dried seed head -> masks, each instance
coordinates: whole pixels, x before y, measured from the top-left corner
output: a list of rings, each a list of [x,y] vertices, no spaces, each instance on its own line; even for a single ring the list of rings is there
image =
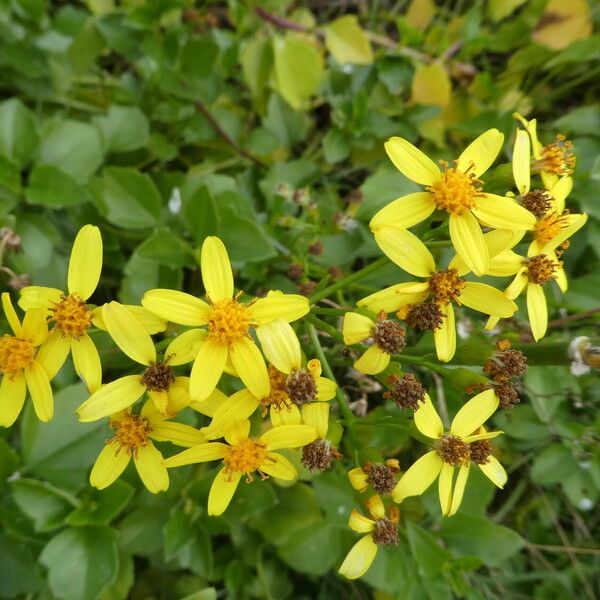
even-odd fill
[[[399,378],[397,375],[391,375],[388,379],[387,383],[389,388],[384,394],[384,398],[394,401],[399,408],[404,409],[409,409],[416,411],[419,407],[419,402],[424,402],[425,389],[419,381],[412,374],[408,373]]]
[[[397,545],[399,540],[397,527],[396,523],[386,518],[375,520],[375,526],[372,533],[373,542],[378,545],[391,546]]]
[[[499,400],[499,406],[503,409],[511,408],[520,402],[517,385],[507,378],[498,378],[500,379],[490,382],[487,386],[488,389],[493,389]]]
[[[399,353],[406,346],[405,338],[406,330],[402,326],[395,322],[387,319],[384,312],[381,319],[379,317],[371,334],[376,345],[387,353],[391,355]]]
[[[287,276],[292,279],[298,279],[304,275],[304,269],[302,264],[298,263],[291,263],[287,269]]]
[[[318,240],[313,243],[309,244],[308,248],[308,252],[312,255],[316,255],[317,256],[322,254],[323,252],[323,246],[321,241]]]
[[[489,463],[489,457],[492,453],[492,449],[491,445],[488,440],[480,440],[469,443],[470,456],[471,461],[480,465]]]
[[[532,190],[519,197],[522,206],[527,210],[535,215],[539,219],[543,217],[550,209],[552,205],[551,200],[551,195],[545,190]]]
[[[483,371],[489,374],[494,378],[498,376],[509,377],[521,377],[527,370],[527,358],[520,350],[512,349],[508,340],[503,340],[497,343],[497,351],[484,363]]]
[[[303,447],[302,452],[302,464],[311,471],[324,471],[329,468],[334,459],[340,459],[342,455],[338,453],[328,440],[322,439],[318,439]]]
[[[306,369],[300,369],[289,374],[286,381],[286,389],[291,401],[299,407],[307,403],[315,400],[317,395],[317,388],[316,383],[312,375]]]
[[[391,493],[397,483],[395,475],[399,470],[398,461],[386,461],[386,464],[377,463],[375,464],[366,464],[363,469],[367,475],[367,481],[379,495],[387,495]]]
[[[429,299],[412,307],[406,316],[405,321],[409,326],[422,331],[427,330],[433,331],[440,328],[443,322],[444,317],[440,306],[434,299]]]
[[[470,456],[469,444],[466,443],[460,438],[451,434],[445,434],[438,442],[437,450],[439,455],[445,463],[455,466],[465,465],[468,461]]]
[[[162,362],[156,362],[151,364],[146,369],[143,374],[140,381],[148,390],[160,392],[168,390],[175,379],[172,369],[170,366]]]

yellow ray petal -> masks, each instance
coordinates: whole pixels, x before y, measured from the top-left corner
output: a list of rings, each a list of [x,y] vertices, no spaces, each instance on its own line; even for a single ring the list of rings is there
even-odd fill
[[[197,298],[189,294],[175,290],[165,289],[154,289],[145,293],[142,299],[142,303],[143,307],[165,320],[180,324],[193,327],[206,324],[211,311],[209,305]]]
[[[269,417],[273,428],[285,425],[297,425],[302,424],[302,416],[299,409],[296,405],[293,404],[288,407],[284,406],[280,408],[280,407],[273,405],[270,406],[269,411]],[[316,405],[316,403],[312,403],[309,405]]]
[[[268,452],[263,462],[260,467],[260,471],[279,479],[286,481],[292,481],[297,475],[297,471],[290,461],[283,456],[277,453]]]
[[[407,497],[422,494],[433,482],[440,472],[443,462],[436,451],[431,451],[420,458],[409,468],[396,485],[392,493],[394,501],[399,503]]]
[[[563,176],[548,190],[554,200],[554,207],[557,213],[560,214],[565,210],[565,200],[572,190],[573,184],[572,178],[568,176]]]
[[[150,441],[144,446],[137,447],[137,455],[134,453],[134,463],[140,477],[145,486],[151,493],[156,494],[169,488],[169,476],[166,468],[163,464],[163,457],[157,448]]]
[[[530,188],[530,166],[531,154],[530,139],[528,133],[521,129],[517,129],[512,161],[513,175],[516,186],[519,194],[524,194],[528,192]]]
[[[374,326],[373,320],[365,316],[355,312],[347,312],[344,316],[342,328],[344,343],[350,345],[359,343],[370,337]]]
[[[313,427],[306,425],[283,425],[281,426],[272,428],[261,436],[261,441],[267,444],[267,450],[270,451],[285,448],[297,448],[308,444],[315,440],[317,436],[316,431]]]
[[[189,425],[181,423],[166,420],[152,423],[152,431],[150,435],[155,441],[167,441],[180,446],[187,447],[191,447],[208,442],[207,437],[197,429]]]
[[[109,486],[120,476],[127,466],[130,460],[130,455],[126,452],[122,450],[117,442],[113,442],[106,445],[99,454],[90,473],[90,484],[97,489],[103,489]]]
[[[242,473],[226,473],[224,468],[217,473],[210,489],[207,508],[209,516],[217,516],[222,514],[227,508],[235,492],[241,477]]]
[[[398,137],[391,137],[384,145],[387,155],[399,171],[414,182],[427,186],[431,185],[440,178],[440,171],[437,165],[421,151],[405,139]]]
[[[130,375],[118,379],[102,387],[92,394],[90,398],[80,405],[76,411],[80,421],[85,422],[94,421],[118,412],[130,406],[140,398],[146,390],[145,386],[141,383],[139,375]]]
[[[306,425],[313,427],[315,430],[318,438],[324,439],[326,437],[328,429],[329,411],[329,405],[326,403],[319,402],[315,403],[310,403],[302,406],[302,422]]]
[[[365,472],[361,467],[357,467],[348,471],[348,476],[351,484],[354,489],[362,493],[367,489],[368,485],[368,476]]]
[[[419,403],[419,407],[414,414],[414,421],[416,426],[421,433],[426,436],[433,439],[437,439],[441,438],[444,432],[444,427],[442,421],[433,405],[429,395],[426,393],[422,402]]]
[[[227,400],[227,396],[221,391],[215,388],[209,395],[208,397],[201,401],[192,401],[189,406],[202,414],[212,417],[221,404]]]
[[[322,377],[318,377],[316,380],[317,391],[316,400],[321,401],[327,401],[331,399],[335,396],[337,389],[337,384],[333,381],[327,378]]]
[[[209,426],[202,429],[203,434],[210,439],[215,439],[223,436],[225,431],[229,429],[236,420],[249,418],[260,405],[260,401],[248,389],[242,389],[223,401],[214,411],[212,420]]]
[[[146,366],[156,361],[156,353],[153,341],[142,325],[127,308],[117,302],[113,301],[104,305],[103,310],[103,316],[108,332],[122,351],[134,361]]]
[[[249,309],[252,318],[256,320],[260,325],[264,325],[276,319],[281,319],[288,322],[292,322],[304,316],[309,310],[309,303],[308,298],[300,295],[292,294],[285,294],[275,291],[270,291],[266,297],[257,299]]]
[[[450,516],[454,515],[458,510],[462,502],[470,468],[469,464],[465,466],[461,466],[458,473],[455,484],[450,509],[447,515]]]
[[[489,285],[477,282],[466,282],[460,296],[460,302],[468,307],[488,315],[493,315],[502,318],[507,318],[512,316],[517,309],[513,301],[509,299],[499,290]]]
[[[488,267],[489,259],[488,249],[479,224],[474,216],[469,211],[461,215],[450,215],[449,222],[449,230],[452,243],[457,252],[466,264],[476,275],[481,276],[485,273]]]
[[[484,474],[498,487],[502,489],[506,483],[508,478],[505,470],[496,458],[489,455],[487,464],[480,464],[478,465]]]
[[[71,340],[71,349],[74,367],[77,373],[86,385],[88,392],[93,393],[100,389],[102,374],[100,358],[97,350],[92,340],[88,334],[84,334],[77,340]]]
[[[36,355],[36,360],[42,367],[45,371],[51,381],[63,365],[69,353],[71,347],[71,343],[68,338],[63,337],[61,331],[55,330],[48,335],[45,341],[40,347]]]
[[[518,297],[523,290],[528,284],[528,278],[526,274],[526,268],[521,268],[513,280],[506,289],[504,293],[510,299],[514,299]]]
[[[227,443],[231,445],[237,445],[243,440],[249,438],[250,428],[250,421],[247,419],[236,419],[225,432],[224,437]]]
[[[491,227],[503,229],[511,229],[519,231],[524,230],[530,230],[534,227],[536,220],[534,215],[511,199],[506,197],[493,194],[486,194],[478,198],[472,212],[482,224]]]
[[[256,333],[261,345],[262,351],[269,362],[278,370],[287,374],[299,369],[301,365],[301,353],[300,344],[296,335],[290,324],[281,319],[277,319],[257,328]]]
[[[2,380],[0,386],[0,426],[5,427],[10,427],[17,419],[23,407],[26,395],[26,382],[24,374],[19,374],[11,381],[7,375],[2,376]]]
[[[551,240],[543,246],[540,253],[544,253],[547,254],[553,251],[576,232],[584,226],[588,218],[587,214],[572,214],[564,217],[565,227]]]
[[[366,535],[355,544],[349,552],[339,569],[339,573],[349,579],[356,579],[362,576],[369,568],[373,562],[377,553],[378,547],[373,541],[371,535]]]
[[[451,464],[444,463],[440,472],[438,483],[438,492],[442,514],[446,516],[449,512],[452,504],[452,492],[454,472],[454,468]]]
[[[1,296],[2,304],[5,315],[10,326],[15,336],[20,337],[22,330],[21,323],[12,304],[11,298],[9,292],[3,292]]]
[[[213,303],[233,297],[233,276],[227,251],[222,241],[218,237],[212,236],[208,236],[204,241],[201,252],[201,269],[203,282],[206,290],[206,296]]]
[[[415,276],[422,277],[428,277],[435,269],[435,263],[433,257],[425,245],[411,232],[402,228],[393,226],[381,227],[374,233],[375,241],[383,252],[396,264],[409,273]]]
[[[20,290],[20,297],[18,304],[22,310],[27,310],[30,308],[42,308],[46,310],[48,316],[50,313],[50,308],[52,308],[54,304],[59,302],[63,293],[62,291],[55,288],[36,286],[28,286]]]
[[[440,327],[434,330],[434,342],[438,359],[443,362],[448,362],[454,356],[456,349],[456,331],[454,309],[451,303],[441,307],[444,317]]]
[[[527,286],[527,307],[532,333],[536,342],[544,336],[547,329],[548,317],[546,300],[542,286],[531,282]]]
[[[248,389],[258,398],[263,398],[269,395],[270,389],[270,383],[265,363],[261,353],[254,341],[247,338],[241,338],[232,345],[230,349],[230,357],[239,377]]]
[[[44,309],[34,308],[26,311],[22,324],[21,338],[30,341],[34,346],[38,346],[47,338],[48,332],[47,324]]]
[[[435,204],[431,194],[427,192],[418,192],[401,197],[393,201],[385,206],[374,215],[369,224],[371,231],[376,232],[380,227],[391,226],[407,229],[425,220],[432,214],[435,209]]]
[[[163,461],[164,466],[169,468],[204,462],[208,462],[221,459],[225,456],[228,447],[225,443],[210,442],[191,447]]]
[[[385,516],[385,507],[381,498],[378,494],[373,495],[364,502],[372,517],[378,519],[383,519]]]
[[[501,132],[494,128],[486,131],[479,136],[463,151],[458,160],[457,165],[458,170],[474,174],[477,177],[486,172],[496,159],[502,147],[504,136]]]
[[[194,360],[198,354],[201,346],[206,341],[207,331],[203,329],[191,329],[176,336],[166,349],[165,354],[165,358],[169,365],[175,366],[185,364]]]
[[[390,355],[382,349],[376,344],[372,344],[359,359],[354,362],[354,368],[362,373],[374,375],[383,371],[388,365],[390,361]]]
[[[453,420],[451,426],[451,433],[459,437],[464,438],[474,432],[489,419],[492,414],[496,411],[499,401],[494,391],[490,389],[476,395],[460,408]]]
[[[210,338],[201,346],[193,365],[190,377],[190,383],[189,394],[193,401],[201,401],[208,397],[214,390],[222,374],[225,363],[227,359],[228,351],[227,347]]]
[[[465,443],[471,443],[475,441],[491,439],[503,434],[504,433],[501,429],[496,431],[490,431],[492,432],[485,431],[475,434],[466,436],[462,438]]]
[[[52,391],[47,375],[43,368],[35,361],[24,369],[25,378],[33,403],[34,408],[37,416],[40,421],[47,422],[51,420],[54,412],[54,405]]]
[[[555,280],[560,290],[564,293],[568,290],[568,283],[564,268],[558,267],[555,273]]]
[[[358,306],[365,307],[376,313],[383,309],[386,313],[393,312],[398,310],[407,304],[416,304],[424,300],[427,294],[428,284],[423,282],[422,287],[422,291],[417,291],[405,294],[405,290],[411,290],[415,288],[415,282],[408,282],[394,285],[372,294],[356,302]]]
[[[488,269],[486,274],[497,277],[504,277],[511,276],[517,273],[522,266],[523,258],[511,250],[505,250],[490,259]]]
[[[74,241],[71,253],[68,270],[68,281],[67,285],[69,293],[76,294],[83,300],[87,300],[95,290],[99,280],[102,267],[103,247],[101,234],[98,227],[90,225],[85,225],[79,231]]]
[[[361,533],[368,533],[372,531],[375,525],[375,521],[361,514],[355,509],[353,509],[349,518],[348,526],[354,531]]]

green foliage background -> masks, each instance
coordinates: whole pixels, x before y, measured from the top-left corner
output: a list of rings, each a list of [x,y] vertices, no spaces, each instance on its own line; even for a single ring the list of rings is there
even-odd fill
[[[85,222],[102,227],[106,262],[96,301],[138,302],[146,289],[169,286],[201,294],[197,248],[206,235],[219,235],[231,252],[239,287],[256,294],[271,288],[293,291],[311,281],[327,286],[333,265],[346,274],[380,254],[367,228],[368,219],[386,202],[417,189],[386,160],[382,141],[394,134],[416,141],[435,158],[450,158],[483,130],[496,126],[510,138],[515,110],[538,117],[545,142],[559,130],[573,140],[578,161],[570,207],[588,212],[591,218],[565,256],[572,287],[566,296],[551,298],[552,318],[598,308],[600,237],[600,102],[598,6],[594,1],[579,30],[587,33],[559,50],[542,45],[546,1],[430,2],[213,2],[194,4],[187,0],[48,2],[44,0],[0,0],[0,225],[14,228],[22,238],[22,252],[4,256],[4,265],[36,284],[63,288],[71,242]],[[550,358],[550,351],[577,335],[598,335],[597,315],[553,326],[524,381],[523,403],[494,420],[507,433],[499,441],[502,462],[509,468],[509,486],[500,493],[475,472],[459,515],[442,521],[434,489],[401,505],[401,545],[382,551],[361,582],[342,581],[335,571],[357,537],[345,525],[356,500],[342,464],[316,477],[305,472],[293,487],[265,484],[243,485],[223,518],[208,518],[204,507],[214,471],[210,466],[173,470],[170,491],[155,497],[145,491],[132,471],[102,493],[88,486],[89,469],[109,433],[105,423],[78,424],[73,411],[86,395],[69,364],[55,380],[56,417],[50,424],[39,424],[29,407],[16,426],[0,434],[0,598],[56,598],[60,600],[306,598],[444,599],[449,598],[600,598],[599,500],[600,496],[600,390],[595,373],[575,379],[563,354]],[[373,421],[393,415],[393,427],[360,427],[361,441],[379,456],[399,456],[404,469],[423,449],[411,442],[411,422],[374,390],[367,395]],[[341,305],[399,279],[399,270],[390,266],[335,297]],[[348,362],[333,345],[327,350],[339,380],[354,401],[365,397],[365,383],[347,378]],[[98,333],[106,382],[128,367],[104,333]],[[458,375],[442,379],[451,411],[464,402],[463,382]],[[458,349],[465,365],[484,339],[481,322],[475,322],[472,336]],[[512,186],[508,163],[488,183],[504,191]],[[287,276],[290,263],[301,263],[305,275],[297,282]],[[559,21],[558,39],[569,37],[570,17]],[[509,335],[518,341],[519,323],[511,322]],[[321,255],[308,253],[315,241],[323,244]],[[2,273],[1,287],[9,290],[9,275]],[[433,394],[436,381],[421,373]]]

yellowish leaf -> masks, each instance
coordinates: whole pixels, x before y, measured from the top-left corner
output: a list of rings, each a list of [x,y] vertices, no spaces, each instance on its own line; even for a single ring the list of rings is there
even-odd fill
[[[451,82],[445,67],[439,63],[432,63],[428,65],[420,66],[415,73],[412,84],[412,99],[414,103],[444,107],[448,105],[451,97]]]
[[[565,48],[575,41],[589,37],[592,31],[592,25],[589,13],[589,6],[587,0],[549,0],[545,10],[533,34],[533,40],[554,50],[560,50]]]
[[[405,14],[404,19],[410,26],[419,31],[425,31],[429,25],[436,11],[436,6],[433,0],[412,0]]]
[[[489,0],[488,7],[488,15],[492,21],[497,22],[509,16],[517,8],[526,2],[526,0]]]
[[[346,15],[335,20],[326,27],[326,47],[338,63],[343,64],[351,63],[354,64],[371,64],[373,61],[373,54],[369,40],[365,31],[361,28],[355,15]]]

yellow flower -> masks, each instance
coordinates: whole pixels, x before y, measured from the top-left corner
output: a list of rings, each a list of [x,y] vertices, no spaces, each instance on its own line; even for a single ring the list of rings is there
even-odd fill
[[[368,518],[354,509],[349,517],[349,527],[354,531],[367,534],[354,545],[344,560],[338,572],[349,579],[356,579],[362,576],[370,567],[376,556],[379,545],[394,546],[398,544],[398,534],[397,525],[399,518],[398,510],[394,507],[389,508],[389,518],[386,517],[385,508],[380,497],[376,495],[370,498],[366,503],[372,518]]]
[[[40,309],[28,309],[22,323],[14,310],[9,293],[2,293],[2,303],[5,315],[14,335],[4,334],[0,339],[0,370],[2,377],[0,388],[0,426],[9,427],[15,422],[22,409],[28,388],[31,396],[37,417],[44,422],[51,420],[54,408],[52,392],[47,371],[52,358],[45,343],[48,333],[44,311]]]
[[[418,265],[416,257],[414,271],[427,278],[426,282],[412,282],[397,284],[358,301],[358,306],[363,306],[374,312],[382,310],[386,312],[403,310],[401,315],[411,327],[433,331],[438,359],[445,362],[450,360],[454,355],[456,347],[456,333],[453,304],[464,305],[480,312],[497,316],[513,316],[517,306],[500,291],[486,284],[466,281],[461,278],[458,268],[436,269],[433,256],[423,244],[415,238],[420,247],[419,256],[421,261]],[[390,258],[398,263],[395,253]]]
[[[246,482],[253,481],[253,472],[257,472],[262,479],[271,476],[287,481],[295,479],[297,472],[295,468],[283,455],[272,451],[284,448],[293,448],[303,446],[313,441],[316,436],[315,428],[305,425],[287,425],[270,429],[258,438],[249,437],[251,423],[246,419],[239,419],[225,433],[225,443],[211,442],[195,446],[165,460],[164,465],[168,468],[222,459],[224,464],[214,479],[208,498],[208,515],[220,515],[225,511],[231,500],[242,475],[246,475]]]
[[[443,164],[443,172],[423,153],[403,138],[392,137],[385,144],[386,151],[394,164],[406,177],[426,187],[426,191],[410,194],[393,201],[378,212],[371,221],[370,226],[382,251],[409,273],[419,276],[424,275],[419,268],[423,256],[417,256],[417,268],[412,267],[413,253],[420,248],[414,244],[415,236],[406,229],[421,222],[430,216],[436,208],[449,213],[449,227],[452,243],[458,253],[472,271],[479,276],[485,273],[489,259],[480,224],[488,227],[520,230],[524,228],[531,229],[535,223],[532,215],[509,198],[484,192],[478,177],[489,168],[496,158],[502,146],[504,136],[496,129],[490,129],[482,134],[465,149],[453,167]]]
[[[487,440],[501,434],[501,431],[491,432],[482,431],[482,425],[497,409],[499,401],[493,390],[487,390],[475,396],[460,409],[452,422],[450,432],[445,432],[443,424],[428,395],[425,396],[425,401],[414,414],[415,423],[420,432],[427,437],[437,440],[436,449],[429,452],[416,461],[404,474],[393,490],[393,500],[400,503],[407,497],[422,494],[439,475],[439,497],[443,515],[451,516],[456,513],[462,501],[471,463],[475,462],[486,476],[499,488],[503,488],[507,480],[507,475],[500,463],[491,454],[492,449]],[[458,466],[458,474],[455,482],[453,477]]]
[[[552,180],[552,186],[546,190],[530,190],[530,136],[524,131],[518,128],[513,155],[513,172],[516,186],[520,195],[517,200],[537,218],[533,230],[533,240],[529,249],[537,253],[549,242],[554,240],[557,247],[565,242],[587,222],[587,214],[571,214],[565,207],[565,200],[572,188],[572,180],[569,176]]]
[[[151,290],[144,295],[142,302],[144,307],[161,317],[176,323],[193,327],[207,325],[208,334],[197,355],[191,372],[190,395],[195,400],[201,400],[209,396],[219,381],[229,357],[235,369],[247,388],[258,397],[267,396],[269,380],[264,360],[250,334],[251,328],[257,328],[257,333],[263,325],[277,319],[293,321],[305,315],[309,309],[308,299],[299,295],[284,294],[272,291],[264,298],[257,299],[245,304],[238,301],[239,294],[234,296],[233,277],[226,248],[218,237],[207,237],[202,246],[201,259],[201,270],[208,303],[187,293],[165,289]]]
[[[176,336],[166,349],[164,361],[158,361],[154,344],[150,336],[137,318],[125,306],[113,301],[103,306],[103,319],[109,333],[121,350],[134,361],[146,367],[142,374],[124,376],[101,387],[77,409],[78,418],[83,422],[93,421],[118,412],[132,405],[146,392],[155,404],[156,408],[164,414],[167,414],[170,396],[173,389],[188,388],[188,378],[175,377],[171,367],[187,363],[194,359],[197,344],[207,335],[205,331],[191,330]]]
[[[562,135],[558,134],[554,143],[543,146],[540,142],[537,135],[537,120],[533,119],[528,121],[520,114],[514,112],[513,117],[520,121],[526,129],[530,139],[533,152],[533,166],[535,170],[539,172],[546,189],[551,190],[556,186],[560,179],[570,180],[570,176],[573,172],[576,164],[576,160],[571,142],[565,139]],[[561,185],[572,187],[572,182],[566,181]]]
[[[44,309],[54,326],[46,342],[48,350],[47,371],[51,380],[64,363],[70,350],[76,371],[86,384],[88,391],[93,392],[100,386],[102,376],[100,359],[96,347],[86,331],[92,326],[92,310],[85,302],[94,292],[98,283],[102,266],[102,255],[103,249],[100,231],[96,226],[86,225],[78,232],[73,245],[68,269],[67,294],[55,288],[36,286],[29,286],[22,289],[19,304],[23,309],[36,308]]]
[[[152,401],[147,401],[139,415],[131,414],[130,410],[121,411],[110,416],[110,428],[115,430],[115,435],[107,441],[106,445],[97,458],[90,474],[90,484],[99,489],[104,489],[113,483],[123,472],[132,458],[139,475],[147,489],[153,494],[168,489],[169,479],[167,470],[163,464],[163,457],[152,441],[168,441],[184,447],[191,447],[205,442],[206,438],[196,428],[180,423],[167,421],[162,413],[157,411]]]
[[[386,312],[382,310],[378,314],[376,321],[355,312],[349,312],[344,315],[342,330],[344,343],[350,345],[359,343],[369,339],[373,339],[373,343],[359,359],[354,362],[354,368],[363,373],[374,375],[383,371],[389,364],[391,355],[401,352],[405,345],[405,329],[395,322],[387,318]]]

